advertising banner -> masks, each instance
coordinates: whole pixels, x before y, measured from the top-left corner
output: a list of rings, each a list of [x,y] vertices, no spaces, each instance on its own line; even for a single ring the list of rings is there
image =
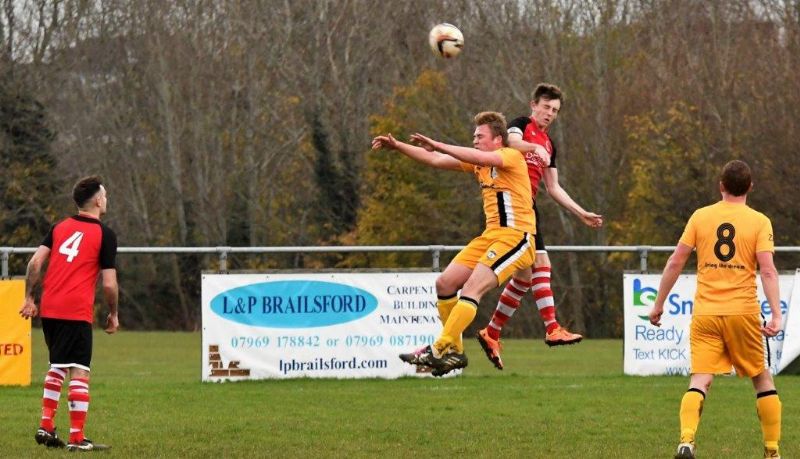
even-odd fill
[[[399,360],[398,355],[432,343],[441,331],[436,304],[435,280],[439,273],[418,273],[206,274],[202,276],[202,381],[219,381],[273,378],[348,378],[422,376],[430,374]]]
[[[782,373],[785,372],[798,373],[787,368],[799,358],[800,354],[800,304],[800,280],[800,270],[796,270],[795,279],[792,287],[789,306],[789,310],[796,311],[792,314],[788,314],[784,319],[784,330],[785,334],[782,348],[780,352],[780,358],[778,364],[778,371]]]
[[[624,373],[630,375],[688,375],[690,371],[689,334],[692,310],[696,285],[696,275],[681,275],[669,295],[665,304],[661,327],[654,326],[649,323],[648,314],[655,302],[661,277],[660,274],[627,274],[623,274],[624,301]],[[779,275],[781,298],[780,305],[785,324],[789,323],[790,312],[789,307],[796,275]],[[770,368],[773,374],[778,372],[785,340],[787,335],[786,328],[776,336],[768,340]],[[758,298],[763,316],[768,319],[771,313],[762,289],[760,280],[757,276]],[[794,339],[800,339],[796,331]]]
[[[25,285],[24,280],[0,280],[0,333],[0,385],[30,385],[31,379],[31,364],[32,360],[31,347],[31,321],[24,319],[18,314],[23,302]]]

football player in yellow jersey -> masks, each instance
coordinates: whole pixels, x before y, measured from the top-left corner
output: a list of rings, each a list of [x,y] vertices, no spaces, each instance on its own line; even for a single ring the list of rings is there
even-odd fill
[[[458,254],[437,279],[436,288],[438,297],[437,306],[444,330],[434,344],[400,356],[402,360],[415,365],[425,365],[431,367],[434,376],[441,376],[455,369],[466,367],[468,362],[461,338],[462,333],[474,319],[480,299],[487,291],[505,281],[517,270],[527,269],[529,278],[535,255],[533,239],[535,228],[535,218],[532,207],[531,187],[525,159],[519,151],[508,147],[508,136],[505,119],[501,113],[483,112],[474,117],[473,148],[445,144],[419,134],[412,135],[411,139],[421,147],[398,141],[390,134],[376,137],[371,144],[373,149],[387,148],[396,150],[417,161],[436,168],[474,173],[481,186],[487,225],[483,233],[472,241]]]
[[[768,337],[773,337],[780,331],[782,316],[779,303],[778,275],[773,260],[774,244],[771,222],[766,216],[745,205],[747,194],[752,188],[751,170],[745,162],[734,160],[725,165],[721,174],[720,189],[723,199],[716,204],[698,209],[690,218],[676,248],[664,268],[655,304],[649,315],[650,322],[659,327],[665,301],[693,249],[697,249],[697,285],[690,332],[691,370],[689,389],[683,396],[680,409],[681,436],[676,458],[694,458],[696,434],[704,401],[715,374],[730,373],[733,366],[738,375],[750,377],[756,392],[756,405],[764,439],[764,457],[778,457],[781,425],[781,404],[769,368]],[[756,290],[756,264],[760,269],[761,280],[771,312],[770,321],[762,322]]]

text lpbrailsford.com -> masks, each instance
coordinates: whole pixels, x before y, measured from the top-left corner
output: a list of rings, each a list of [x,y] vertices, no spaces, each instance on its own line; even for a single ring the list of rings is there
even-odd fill
[[[299,360],[295,359],[285,360],[279,360],[279,371],[285,375],[294,372],[309,372],[318,371],[341,370],[378,369],[384,369],[388,367],[388,363],[386,359],[361,359],[357,357],[347,358],[344,359],[335,357],[329,358],[316,358],[308,360]]]

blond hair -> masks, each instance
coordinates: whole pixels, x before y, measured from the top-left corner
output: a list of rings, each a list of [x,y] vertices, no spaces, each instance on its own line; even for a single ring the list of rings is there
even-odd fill
[[[500,136],[502,137],[502,146],[508,146],[508,132],[506,126],[506,120],[503,114],[496,112],[487,111],[476,114],[474,118],[474,122],[475,126],[487,125],[489,127],[493,137]]]

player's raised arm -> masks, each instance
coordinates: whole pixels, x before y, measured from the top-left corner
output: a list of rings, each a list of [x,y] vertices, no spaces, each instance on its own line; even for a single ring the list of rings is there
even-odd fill
[[[510,147],[518,150],[524,153],[529,153],[535,155],[538,159],[541,167],[546,167],[550,165],[551,160],[551,156],[543,146],[529,142],[523,140],[521,134],[509,132],[508,139],[508,143]]]
[[[460,161],[448,155],[429,149],[399,141],[390,134],[375,137],[372,142],[372,150],[385,149],[389,149],[396,150],[413,159],[424,164],[441,169],[462,171]]]
[[[503,164],[502,157],[495,151],[483,151],[475,148],[465,147],[448,144],[434,140],[421,134],[417,133],[411,136],[412,141],[431,149],[441,152],[460,161],[479,166],[488,166],[501,167]]]
[[[537,148],[542,148],[541,145],[536,144],[529,142],[524,141],[521,134],[509,132],[509,146],[523,152],[534,152]]]

